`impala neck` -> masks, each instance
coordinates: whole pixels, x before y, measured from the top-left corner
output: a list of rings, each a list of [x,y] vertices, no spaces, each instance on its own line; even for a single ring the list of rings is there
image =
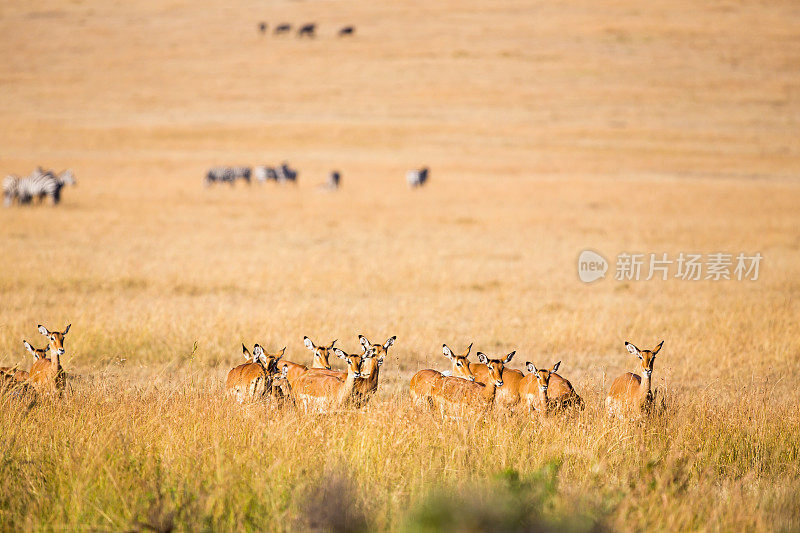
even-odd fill
[[[346,402],[352,396],[356,378],[355,379],[355,374],[350,371],[348,371],[347,377],[345,381],[342,385],[340,389],[339,395],[337,399],[337,404],[341,405]]]
[[[52,352],[51,360],[57,369],[61,367],[60,362],[60,357],[58,349],[56,349],[51,343],[50,347],[50,351]]]
[[[642,375],[640,385],[640,397],[643,401],[649,397],[651,389],[651,373],[642,372]]]
[[[369,377],[365,379],[369,389],[377,388],[379,372],[378,358],[376,357],[369,359],[370,363],[368,369]]]
[[[539,386],[538,388],[539,392],[539,397],[542,411],[546,411],[547,410],[548,402],[547,389],[543,389],[543,388]]]
[[[493,403],[496,395],[496,391],[497,387],[496,388],[495,380],[490,378],[485,385],[483,391],[482,396],[489,404]]]

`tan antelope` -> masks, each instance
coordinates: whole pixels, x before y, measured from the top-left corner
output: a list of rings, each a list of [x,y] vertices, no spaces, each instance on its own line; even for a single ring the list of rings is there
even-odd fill
[[[328,346],[317,346],[306,336],[304,336],[304,345],[314,353],[311,369],[326,371],[338,375],[338,371],[332,370],[329,361],[329,357],[334,348],[335,340]],[[287,378],[289,383],[293,386],[294,382],[302,375],[309,370],[308,366],[289,361],[283,361],[281,365],[286,365],[288,371]]]
[[[29,372],[24,370],[20,370],[16,367],[0,367],[0,372],[11,376],[15,382],[24,382],[28,380],[30,376]],[[47,344],[45,348],[41,349],[35,348],[25,340],[23,340],[23,344],[28,351],[34,356],[34,364],[38,359],[43,359],[47,357],[47,353],[50,349],[50,344]]]
[[[651,390],[651,379],[655,357],[663,345],[663,340],[652,350],[640,350],[634,345],[626,341],[625,346],[631,354],[637,356],[641,363],[642,376],[627,372],[616,378],[613,382],[606,400],[606,407],[609,415],[624,418],[626,413],[632,413],[637,416],[648,413],[653,406],[654,396]]]
[[[327,373],[310,371],[302,374],[293,382],[289,380],[292,394],[297,402],[307,409],[323,410],[327,407],[334,408],[352,405],[356,400],[355,385],[358,378],[370,376],[362,374],[362,365],[365,360],[374,356],[370,349],[363,357],[353,354],[348,354],[335,347],[334,352],[336,356],[344,360],[347,364],[348,371],[345,379]],[[287,368],[287,377],[291,370]]]
[[[424,369],[417,372],[412,378],[410,384],[410,391],[412,399],[416,404],[421,405],[431,406],[431,396],[434,383],[445,374],[441,372],[431,369]],[[452,365],[449,376],[465,379],[474,382],[475,378],[470,369],[468,358],[473,344],[471,343],[463,354],[457,355],[445,344],[442,345],[443,355],[451,361]]]
[[[283,355],[285,348],[281,351],[268,355],[259,344],[255,344],[252,356],[244,344],[241,345],[246,362],[230,370],[226,380],[226,394],[235,398],[237,402],[241,403],[263,397],[271,386],[272,375],[276,370],[277,363]]]
[[[504,365],[512,359],[516,352],[512,352],[502,359],[489,359],[483,352],[478,352],[477,356],[480,362],[487,368],[488,374],[487,384],[483,384],[451,376],[443,376],[434,382],[431,392],[431,399],[434,406],[438,407],[443,414],[447,411],[455,409],[460,411],[464,409],[477,412],[482,414],[492,408],[495,403],[498,388],[504,387],[503,373]]]
[[[582,399],[577,395],[569,381],[556,373],[561,363],[559,360],[551,369],[538,369],[532,362],[526,362],[526,368],[530,373],[524,377],[520,385],[520,395],[531,410],[536,410],[543,414],[549,414],[556,411],[561,411],[573,407],[583,410],[584,406]]]
[[[271,384],[267,394],[270,400],[274,402],[279,409],[288,405],[295,406],[295,402],[287,376],[288,372],[288,365],[279,365],[280,370],[275,373],[271,376]]]
[[[67,334],[71,326],[70,323],[63,332],[54,331],[50,331],[42,325],[38,326],[38,331],[49,339],[49,349],[52,355],[51,358],[38,358],[31,367],[29,374],[28,382],[40,393],[61,393],[64,389],[66,385],[66,378],[65,373],[61,364],[61,357],[65,354],[64,343],[64,338]]]
[[[495,401],[498,406],[508,408],[512,408],[520,403],[521,398],[519,388],[524,375],[521,371],[504,367],[502,378],[504,384],[502,388],[497,391],[497,397]],[[486,364],[480,363],[470,363],[470,369],[475,377],[476,383],[486,384],[489,379],[489,372]],[[503,364],[508,364],[515,352],[512,352]]]

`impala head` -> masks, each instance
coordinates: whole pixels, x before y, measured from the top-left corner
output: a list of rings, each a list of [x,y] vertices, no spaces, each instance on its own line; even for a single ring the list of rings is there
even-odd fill
[[[475,381],[475,377],[469,366],[468,358],[473,344],[471,343],[468,347],[465,352],[459,355],[453,353],[449,347],[445,344],[443,344],[443,355],[452,361],[453,365],[452,372],[452,376],[467,379],[474,382]]]
[[[25,347],[33,356],[35,361],[41,358],[45,358],[47,352],[50,348],[50,344],[46,345],[45,349],[39,349],[35,348],[25,340],[22,341]]]
[[[369,373],[363,374],[361,371],[364,360],[375,356],[371,349],[362,356],[352,354],[348,354],[338,348],[334,348],[334,354],[338,357],[346,362],[348,367],[348,374],[352,374],[357,378],[365,378],[369,377]]]
[[[489,376],[496,386],[500,388],[503,384],[503,380],[502,377],[505,364],[510,362],[515,354],[515,350],[502,359],[491,359],[485,354],[479,351],[477,355],[479,362],[485,364],[489,371]]]
[[[309,337],[305,336],[304,339],[304,344],[306,348],[314,352],[314,367],[317,368],[331,369],[331,365],[329,361],[330,354],[333,353],[334,346],[337,340],[332,341],[329,346],[318,346],[314,344]]]
[[[64,338],[67,334],[71,325],[70,323],[63,332],[53,331],[48,331],[48,329],[42,325],[38,325],[38,329],[41,334],[49,338],[49,345],[57,355],[62,356],[65,352],[63,342],[64,342]]]
[[[368,357],[367,354],[371,349],[374,357],[377,357],[377,366],[382,366],[384,359],[388,353],[388,349],[393,345],[396,339],[395,335],[386,340],[385,344],[371,344],[367,338],[362,335],[359,335],[359,341],[364,351],[363,357]]]
[[[634,345],[626,341],[625,345],[628,351],[639,358],[641,364],[643,376],[649,378],[652,374],[655,357],[662,347],[664,341],[662,341],[652,350],[640,350]]]
[[[268,353],[258,344],[256,344],[253,351],[254,361],[259,363],[270,373],[276,371],[278,363],[285,353],[286,347],[279,351],[274,353]]]
[[[556,372],[560,365],[561,361],[555,363],[551,369],[539,369],[531,362],[526,362],[526,368],[530,373],[535,375],[535,377],[540,391],[546,392],[548,388],[551,375]]]

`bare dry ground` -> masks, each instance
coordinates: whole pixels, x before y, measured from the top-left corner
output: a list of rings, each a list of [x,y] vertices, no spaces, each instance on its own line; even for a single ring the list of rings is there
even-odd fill
[[[60,206],[0,209],[0,365],[31,366],[20,339],[44,346],[35,324],[70,329],[65,367],[76,375],[75,394],[62,405],[43,402],[29,411],[6,401],[0,421],[0,529],[123,529],[174,524],[180,529],[440,529],[596,528],[682,530],[799,529],[800,318],[800,9],[795,2],[499,2],[484,0],[451,2],[313,1],[204,3],[183,1],[73,2],[5,2],[0,7],[0,173],[27,174],[36,165],[74,169],[79,181]],[[240,342],[287,348],[287,358],[308,362],[302,335],[355,351],[359,332],[376,342],[398,335],[371,410],[317,418],[232,407],[219,400],[225,373],[240,358]],[[443,341],[459,350],[471,342],[488,354],[518,350],[512,367],[557,362],[590,406],[577,420],[547,423],[498,415],[486,422],[439,420],[406,405],[407,380],[420,367],[444,368]],[[759,281],[601,281],[588,286],[576,279],[575,260],[585,247],[604,253],[759,252],[764,256]],[[609,423],[601,413],[604,392],[615,375],[635,367],[622,342],[651,346],[664,338],[653,380],[669,394],[671,415],[648,426]],[[202,188],[202,174],[210,165],[278,163],[285,159],[301,170],[298,187]],[[255,29],[259,21],[320,24],[316,40],[261,35]],[[403,182],[406,169],[429,164],[433,180],[423,191],[409,191]],[[315,188],[334,167],[343,173],[343,190],[323,195]],[[358,27],[353,39],[334,37],[345,23]]]

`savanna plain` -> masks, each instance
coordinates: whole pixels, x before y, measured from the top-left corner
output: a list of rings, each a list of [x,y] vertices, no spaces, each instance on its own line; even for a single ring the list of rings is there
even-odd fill
[[[40,398],[32,407],[7,395],[0,399],[0,530],[29,530],[634,531],[800,531],[800,135],[800,8],[796,2],[469,1],[190,1],[12,0],[0,4],[0,172],[26,175],[36,166],[73,169],[78,181],[58,206],[14,206],[0,211],[0,366],[31,367],[22,339],[44,348],[37,324],[60,330],[71,324],[62,359],[72,390],[61,399]],[[312,414],[259,402],[237,406],[224,397],[224,376],[241,360],[241,343],[286,350],[286,359],[309,364],[303,336],[357,353],[359,333],[376,343],[398,336],[381,370],[379,389],[365,409]],[[447,369],[441,345],[499,356],[516,349],[510,368],[557,363],[587,404],[578,415],[549,417],[493,412],[485,417],[446,418],[414,407],[408,396],[408,381],[419,368]],[[757,281],[616,280],[612,264],[619,253],[762,253]],[[644,421],[614,421],[605,416],[603,400],[615,375],[638,368],[624,341],[649,349],[664,339],[652,376],[667,409]],[[299,184],[202,187],[204,171],[214,165],[279,164],[284,159],[300,171]],[[585,285],[577,277],[577,254],[592,248],[612,261],[605,279]],[[273,23],[318,22],[316,38],[271,35]],[[417,191],[405,187],[406,169],[429,165],[431,182]],[[343,173],[341,190],[324,194],[317,186],[333,168]],[[354,24],[355,36],[336,38],[338,27]]]

